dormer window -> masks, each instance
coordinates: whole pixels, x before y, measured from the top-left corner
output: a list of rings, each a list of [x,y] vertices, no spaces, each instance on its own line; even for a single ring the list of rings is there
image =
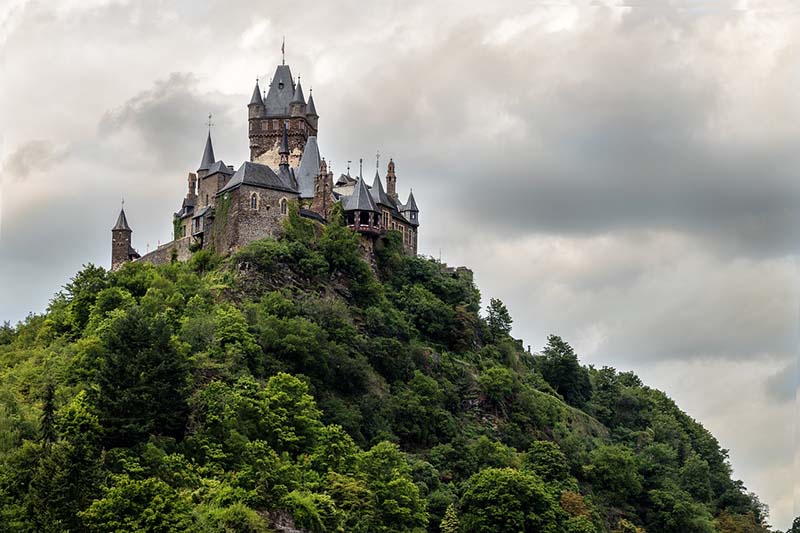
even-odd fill
[[[284,87],[284,83],[283,81],[279,81],[278,87],[281,91]]]

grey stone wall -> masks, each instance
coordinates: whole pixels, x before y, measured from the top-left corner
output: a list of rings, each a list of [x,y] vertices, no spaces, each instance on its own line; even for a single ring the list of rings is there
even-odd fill
[[[214,247],[218,253],[226,254],[255,240],[278,236],[281,232],[283,221],[287,214],[281,213],[281,200],[285,199],[289,202],[298,199],[298,194],[271,190],[243,185],[226,194],[227,198],[218,198],[213,221],[205,242]],[[256,209],[251,207],[251,196],[256,195]]]
[[[138,261],[159,265],[162,264],[167,264],[171,262],[174,256],[179,261],[186,261],[191,257],[191,253],[189,249],[191,242],[191,237],[185,237],[162,245],[138,259]]]

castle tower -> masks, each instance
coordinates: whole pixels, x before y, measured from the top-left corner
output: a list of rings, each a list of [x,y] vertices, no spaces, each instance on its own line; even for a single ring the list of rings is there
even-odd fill
[[[312,101],[306,103],[299,81],[295,85],[289,65],[280,64],[276,68],[265,97],[257,96],[255,89],[248,108],[250,156],[251,161],[268,165],[273,168],[277,168],[280,162],[280,152],[284,122],[288,123],[288,131],[290,151],[289,163],[294,169],[298,166],[308,138],[317,134],[318,115]]]
[[[320,164],[319,171],[314,184],[314,196],[310,207],[312,211],[317,213],[327,220],[330,214],[331,204],[332,199],[331,196],[333,188],[333,173],[328,171],[327,163],[323,157]]]
[[[388,164],[386,179],[386,192],[392,199],[398,200],[398,195],[396,191],[396,180],[395,165],[391,157]]]
[[[139,254],[132,248],[131,243],[132,231],[128,224],[124,210],[124,208],[121,208],[116,224],[112,229],[112,251],[111,270],[114,271],[118,269],[125,263],[139,257]]]

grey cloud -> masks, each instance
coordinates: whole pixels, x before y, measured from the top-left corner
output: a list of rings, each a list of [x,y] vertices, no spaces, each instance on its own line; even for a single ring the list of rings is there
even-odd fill
[[[153,87],[138,94],[114,110],[107,112],[98,124],[98,133],[101,138],[131,132],[136,136],[138,151],[131,151],[130,157],[133,161],[179,172],[193,170],[199,161],[205,139],[205,125],[207,114],[212,113],[213,134],[219,157],[223,157],[230,141],[241,134],[237,127],[241,124],[241,117],[234,117],[236,99],[216,93],[206,94],[197,92],[197,77],[187,73],[173,73],[166,79],[157,81]]]
[[[785,403],[795,402],[798,396],[797,395],[800,390],[800,367],[796,360],[771,376],[765,383],[765,389],[768,396],[776,402]]]
[[[14,180],[20,180],[28,178],[32,173],[47,171],[64,158],[66,154],[62,151],[55,148],[51,142],[43,140],[32,140],[23,144],[6,158],[3,168],[4,175]]]

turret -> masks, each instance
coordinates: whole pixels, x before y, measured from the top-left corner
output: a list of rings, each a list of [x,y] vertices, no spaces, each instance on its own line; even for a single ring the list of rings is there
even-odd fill
[[[398,201],[398,196],[396,190],[396,182],[395,165],[391,157],[388,164],[386,179],[386,191],[389,196],[394,199]]]
[[[314,194],[311,206],[311,210],[317,213],[327,220],[330,213],[331,203],[331,197],[333,186],[333,174],[328,169],[327,163],[324,158],[320,161],[319,173],[315,179],[314,190]]]
[[[318,129],[318,119],[319,117],[317,113],[313,97],[313,89],[310,89],[310,93],[306,113],[308,121],[315,131]]]
[[[401,212],[404,216],[412,225],[417,226],[419,225],[419,210],[415,201],[413,194],[413,190],[411,190],[409,194],[408,198],[406,202],[401,208]]]
[[[306,109],[306,104],[301,85],[299,76],[298,75],[297,85],[296,83],[294,93],[290,105],[290,115],[293,117],[301,117],[305,115]]]
[[[125,263],[140,256],[132,247],[131,244],[132,231],[128,224],[124,210],[124,208],[121,208],[116,224],[112,229],[112,247],[111,270],[117,270]]]
[[[201,179],[207,175],[208,171],[211,167],[215,161],[215,159],[212,142],[209,128],[207,139],[202,158],[200,165],[198,169],[198,175]]]
[[[249,119],[263,118],[265,115],[265,109],[261,91],[258,80],[257,78],[256,82],[251,100],[248,106],[248,115]],[[251,125],[249,129],[253,130],[255,126]]]
[[[188,183],[187,200],[196,200],[197,196],[197,175],[194,173],[188,173]]]

